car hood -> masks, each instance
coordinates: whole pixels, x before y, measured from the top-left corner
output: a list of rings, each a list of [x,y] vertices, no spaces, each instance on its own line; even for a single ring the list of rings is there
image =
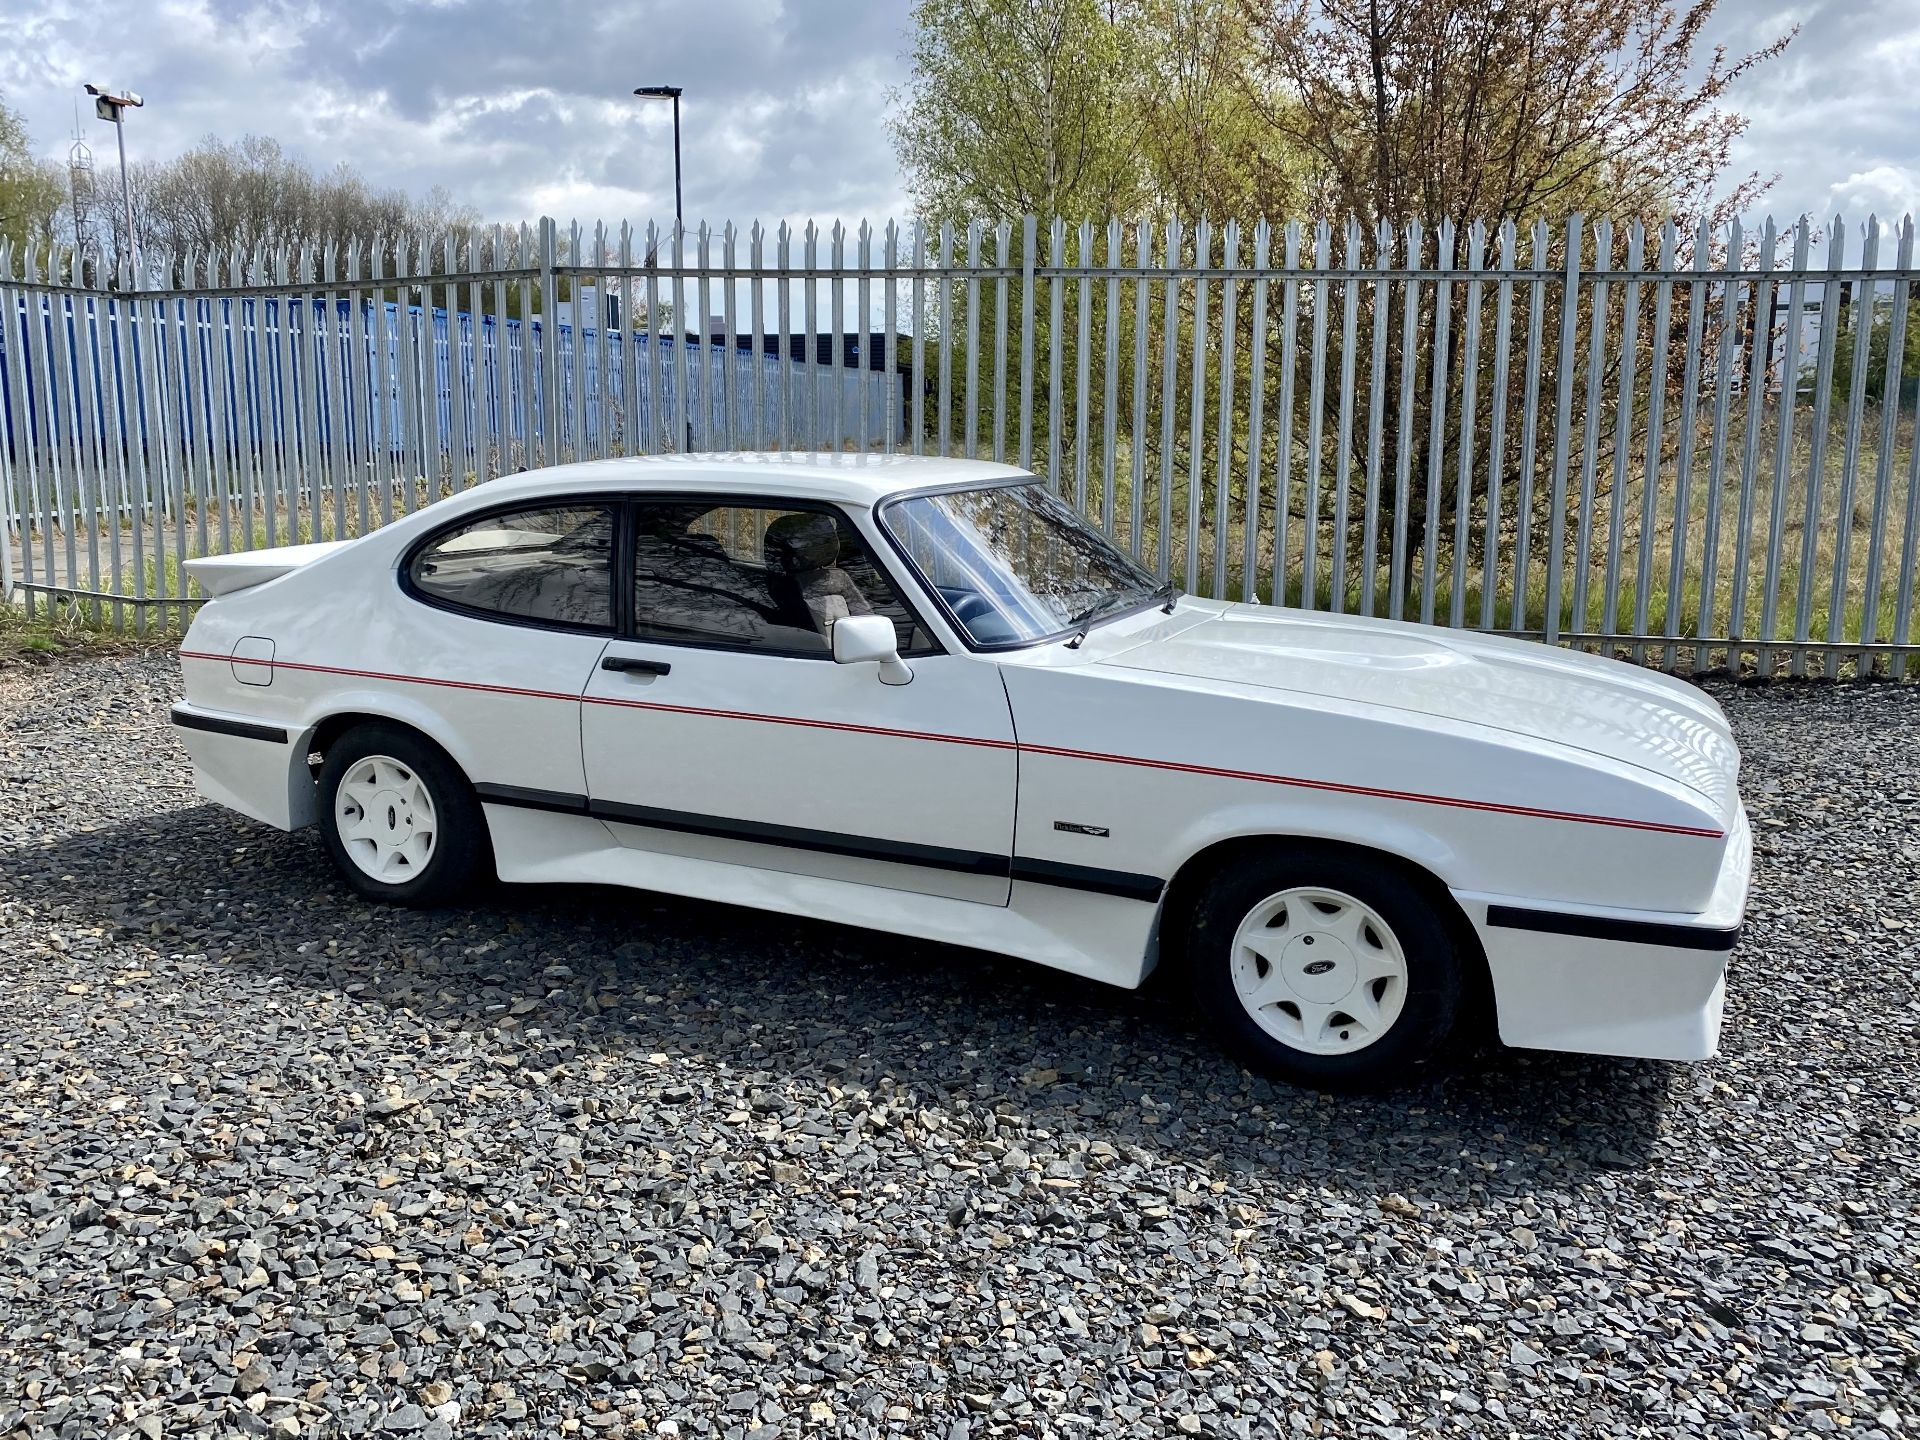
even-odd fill
[[[1325,698],[1481,726],[1572,748],[1667,777],[1703,796],[1730,822],[1737,805],[1738,754],[1723,713],[1710,697],[1682,681],[1626,664],[1523,641],[1384,620],[1235,605],[1196,625],[1149,635],[1140,643],[1100,658],[1098,663],[1119,668]]]

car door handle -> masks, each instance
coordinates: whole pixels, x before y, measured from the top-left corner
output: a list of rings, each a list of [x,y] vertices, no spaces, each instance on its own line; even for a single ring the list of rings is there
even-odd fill
[[[671,672],[671,663],[646,658],[609,655],[602,659],[601,666],[603,670],[664,676]]]

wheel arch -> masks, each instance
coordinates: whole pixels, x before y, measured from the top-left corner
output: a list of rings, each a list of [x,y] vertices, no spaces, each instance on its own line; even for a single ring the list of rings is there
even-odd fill
[[[1321,855],[1337,853],[1392,867],[1421,890],[1442,918],[1458,947],[1467,981],[1467,993],[1462,996],[1462,1016],[1481,1018],[1490,1029],[1495,1019],[1494,996],[1487,959],[1478,932],[1444,880],[1424,864],[1379,846],[1313,835],[1278,832],[1226,836],[1203,847],[1183,861],[1163,891],[1150,942],[1149,967],[1174,972],[1186,963],[1186,943],[1197,902],[1208,878],[1228,861],[1252,852],[1295,849]]]
[[[363,724],[387,724],[407,730],[438,750],[471,786],[473,782],[472,770],[459,753],[442,738],[446,728],[437,724],[438,717],[426,707],[408,704],[389,697],[372,695],[340,699],[309,724],[295,752],[298,758],[290,781],[297,793],[290,797],[298,825],[314,824],[318,818],[318,782],[322,759],[339,738]]]

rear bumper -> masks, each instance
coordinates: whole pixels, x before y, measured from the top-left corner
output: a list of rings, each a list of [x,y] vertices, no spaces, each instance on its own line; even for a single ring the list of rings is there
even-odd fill
[[[1710,1058],[1717,1051],[1724,1004],[1727,964],[1740,932],[1751,875],[1752,837],[1743,808],[1729,837],[1714,892],[1705,911],[1689,915],[1592,907],[1550,907],[1509,897],[1455,892],[1476,930],[1487,956],[1502,1042],[1515,1047],[1686,1061]]]
[[[211,710],[182,702],[172,707],[170,718],[193,763],[195,790],[203,797],[286,831],[313,823],[312,783],[306,767],[305,737],[277,724],[245,716]]]

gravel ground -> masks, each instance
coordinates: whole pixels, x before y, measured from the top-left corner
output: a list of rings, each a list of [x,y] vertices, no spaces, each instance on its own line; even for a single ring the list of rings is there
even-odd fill
[[[1745,748],[1761,864],[1720,1060],[1695,1067],[1494,1052],[1383,1100],[1331,1099],[1250,1080],[1154,989],[1124,995],[975,953],[619,891],[509,890],[454,916],[383,912],[349,899],[312,835],[281,836],[198,801],[163,718],[178,672],[163,655],[0,674],[0,1436],[676,1434],[1114,1435],[1910,1435],[1920,1430],[1920,996],[1920,687],[1724,689]]]

